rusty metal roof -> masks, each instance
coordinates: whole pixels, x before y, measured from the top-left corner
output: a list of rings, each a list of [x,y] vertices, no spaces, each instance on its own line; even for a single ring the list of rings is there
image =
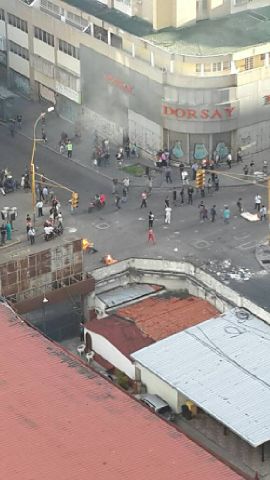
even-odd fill
[[[156,341],[160,340],[215,316],[219,314],[218,310],[208,302],[199,298],[190,296],[190,297],[181,299],[181,298],[172,297],[168,298],[164,297],[152,297],[139,302],[117,310],[117,315],[134,321],[139,329],[146,335]]]
[[[164,421],[157,417],[129,396],[82,364],[75,358],[28,326],[6,305],[0,303],[0,383],[1,405],[0,414],[1,478],[11,480],[81,480],[86,477],[101,480],[135,480],[149,477],[158,480],[178,480],[182,478],[186,480],[214,480],[238,480],[242,478],[221,462]]]

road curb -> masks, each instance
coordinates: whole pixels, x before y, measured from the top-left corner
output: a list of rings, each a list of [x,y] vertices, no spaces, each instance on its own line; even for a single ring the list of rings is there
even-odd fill
[[[7,244],[6,244],[2,246],[0,246],[0,252],[5,249],[13,246],[22,243],[22,240],[18,240],[11,243]]]

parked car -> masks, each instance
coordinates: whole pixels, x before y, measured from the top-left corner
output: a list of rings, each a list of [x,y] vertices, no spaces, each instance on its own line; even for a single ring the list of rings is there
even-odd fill
[[[170,421],[174,421],[175,415],[168,403],[161,399],[158,395],[145,393],[145,394],[136,395],[136,398],[145,404],[157,414]]]

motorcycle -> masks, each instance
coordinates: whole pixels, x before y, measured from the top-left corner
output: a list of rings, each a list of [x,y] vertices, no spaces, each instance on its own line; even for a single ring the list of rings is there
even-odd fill
[[[95,209],[100,209],[104,208],[104,207],[106,203],[105,195],[97,195],[93,201],[90,201],[89,205],[88,206],[88,213],[90,213]]]
[[[45,229],[44,232],[44,237],[45,241],[49,241],[63,234],[63,227],[61,223],[60,225],[53,227],[53,229],[48,233],[45,232]]]

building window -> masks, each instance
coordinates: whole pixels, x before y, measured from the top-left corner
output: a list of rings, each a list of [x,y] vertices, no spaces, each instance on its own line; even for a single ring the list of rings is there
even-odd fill
[[[28,26],[26,21],[21,19],[20,18],[8,13],[8,23],[13,26],[27,33],[28,33]]]
[[[249,57],[245,59],[245,70],[249,70],[254,68],[254,57]]]
[[[226,71],[230,70],[231,68],[231,62],[229,61],[224,61],[223,64],[223,70]]]
[[[209,64],[204,64],[204,72],[209,73],[207,72],[211,72],[211,64],[207,63]]]
[[[0,20],[6,21],[5,20],[5,13],[3,9],[0,9]]]
[[[9,51],[27,60],[29,60],[29,51],[26,49],[22,47],[16,43],[12,41],[9,41]]]
[[[80,82],[79,78],[62,69],[58,67],[56,69],[56,80],[63,85],[77,92],[79,91]]]
[[[122,49],[122,38],[119,36],[112,33],[111,34],[111,46],[116,47],[114,48]]]
[[[54,78],[54,74],[55,70],[54,64],[48,61],[42,57],[35,55],[36,56],[32,57],[35,70],[47,76],[47,77]]]
[[[222,66],[221,62],[215,62],[217,63],[213,63],[212,66],[212,71],[215,72],[220,71],[222,70]]]
[[[41,8],[41,10],[45,10],[53,15],[57,17],[59,17],[62,15],[64,15],[64,10],[61,6],[61,8],[53,3],[47,0],[41,0],[40,4]]]
[[[47,44],[51,46],[54,46],[54,36],[43,30],[37,27],[34,27],[34,34],[35,38],[36,38]]]
[[[79,60],[79,48],[75,47],[72,45],[60,39],[59,40],[59,50],[65,53],[66,54],[71,56]]]
[[[104,43],[108,43],[108,30],[107,30],[102,27],[100,27],[96,25],[94,25],[94,37],[104,42]]]
[[[71,24],[76,27],[82,30],[83,30],[88,27],[88,23],[85,19],[78,15],[74,14],[71,12],[67,12],[66,22]]]
[[[196,64],[196,73],[200,73],[201,71],[201,64]]]

